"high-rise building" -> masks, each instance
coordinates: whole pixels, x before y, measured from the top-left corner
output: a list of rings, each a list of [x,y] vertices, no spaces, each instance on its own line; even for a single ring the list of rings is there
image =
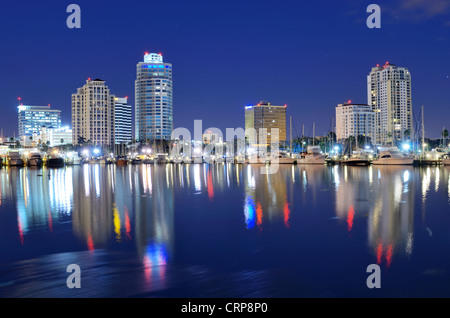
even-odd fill
[[[413,125],[412,109],[411,90],[411,75],[408,69],[404,67],[399,67],[386,61],[386,65],[373,67],[367,78],[368,96],[368,103],[375,112],[375,143],[381,145],[389,143],[395,144],[398,141],[406,139],[412,135]]]
[[[263,145],[267,145],[275,143],[284,143],[286,140],[286,105],[282,106],[276,106],[269,103],[261,101],[259,104],[245,106],[245,125],[246,137],[251,146]],[[278,129],[278,140],[272,140],[276,138],[272,133],[272,129]],[[260,129],[266,129],[266,133],[261,135]],[[260,139],[261,137],[265,137],[265,141]],[[253,134],[256,133],[256,136]]]
[[[105,85],[105,81],[100,79],[92,80],[88,79],[85,85],[77,89],[77,93],[72,94],[72,141],[74,145],[80,144],[82,138],[86,142],[90,141],[92,145],[104,148],[113,146],[115,137],[114,134],[114,116],[115,96],[111,94],[109,88]]]
[[[117,97],[115,99],[115,144],[127,144],[132,141],[132,106],[128,104],[128,98],[126,97],[121,98]]]
[[[172,73],[172,66],[169,62],[164,64],[162,54],[146,53],[144,57],[144,62],[137,63],[137,78],[135,82],[135,138],[142,142],[158,139],[170,139],[173,128],[173,96]]]
[[[375,113],[369,105],[365,104],[357,104],[349,102],[350,103],[338,104],[336,108],[336,140],[344,140],[351,136],[356,138],[360,136],[367,137],[373,138],[375,129]]]
[[[18,117],[19,135],[20,139],[34,135],[32,134],[38,135],[40,134],[40,130],[42,127],[53,128],[57,128],[61,127],[61,110],[50,109],[50,105],[46,106],[38,106],[18,105]]]

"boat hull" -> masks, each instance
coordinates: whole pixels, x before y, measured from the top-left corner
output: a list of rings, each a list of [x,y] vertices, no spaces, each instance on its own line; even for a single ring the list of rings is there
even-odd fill
[[[63,158],[51,158],[47,160],[47,166],[50,167],[64,167],[65,163]]]
[[[24,161],[21,159],[10,159],[9,164],[9,166],[13,166],[20,167],[24,166]]]
[[[396,158],[390,158],[388,159],[382,159],[374,160],[373,163],[375,165],[413,165],[414,161],[414,159]]]
[[[27,166],[34,167],[32,166],[37,167],[44,165],[43,164],[43,160],[40,158],[31,158],[33,159],[29,159],[27,163]]]
[[[368,166],[372,163],[368,160],[362,159],[356,159],[352,160],[353,159],[349,160],[345,160],[341,161],[342,166],[343,165],[352,166]]]

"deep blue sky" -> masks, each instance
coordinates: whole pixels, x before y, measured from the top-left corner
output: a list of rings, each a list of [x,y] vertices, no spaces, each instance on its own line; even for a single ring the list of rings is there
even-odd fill
[[[137,63],[143,59],[144,52],[161,52],[166,62],[173,63],[174,99],[174,126],[192,129],[194,119],[202,119],[204,128],[244,127],[244,106],[263,99],[279,105],[287,104],[288,116],[294,117],[294,135],[300,133],[303,123],[307,134],[312,132],[312,123],[316,121],[316,135],[325,134],[329,129],[336,104],[351,100],[357,103],[367,103],[367,76],[373,66],[388,62],[409,68],[412,75],[412,97],[416,118],[423,103],[427,136],[437,138],[443,126],[450,127],[450,0],[423,0],[357,1],[353,0],[279,1],[217,0],[201,1],[138,1],[134,0],[98,1],[2,1],[0,13],[0,124],[5,136],[17,131],[17,96],[26,105],[48,105],[62,110],[63,123],[71,124],[71,95],[90,77],[104,79],[115,96],[128,96],[134,106],[134,84]],[[366,8],[371,3],[380,4],[382,17],[381,29],[368,29]],[[66,8],[71,2],[81,6],[81,29],[68,29]]]

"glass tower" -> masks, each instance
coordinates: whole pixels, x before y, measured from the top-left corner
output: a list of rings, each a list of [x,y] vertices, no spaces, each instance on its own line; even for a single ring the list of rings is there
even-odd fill
[[[162,55],[154,53],[146,53],[144,57],[144,62],[137,63],[137,78],[135,82],[135,137],[138,141],[145,142],[150,142],[154,140],[163,139],[170,140],[173,127],[173,96],[172,73],[172,65],[169,63],[164,63]]]

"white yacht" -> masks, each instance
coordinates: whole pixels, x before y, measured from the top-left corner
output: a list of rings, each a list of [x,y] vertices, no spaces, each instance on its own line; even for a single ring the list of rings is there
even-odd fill
[[[321,152],[320,146],[308,146],[307,149],[307,153],[303,155],[301,155],[297,161],[298,164],[325,164],[326,162],[326,158]]]
[[[405,156],[397,149],[388,149],[380,151],[380,155],[377,159],[373,160],[373,164],[376,165],[412,165],[414,161],[414,158],[409,157]]]
[[[289,154],[282,152],[281,152],[277,155],[277,159],[272,159],[274,158],[270,157],[270,163],[275,163],[277,160],[278,164],[294,164],[296,161],[296,159],[292,158]]]
[[[43,165],[43,159],[40,153],[38,152],[31,152],[27,161],[27,166],[31,166],[38,167]]]
[[[10,151],[7,156],[8,156],[8,160],[9,166],[24,166],[24,162],[19,152],[15,151]]]

